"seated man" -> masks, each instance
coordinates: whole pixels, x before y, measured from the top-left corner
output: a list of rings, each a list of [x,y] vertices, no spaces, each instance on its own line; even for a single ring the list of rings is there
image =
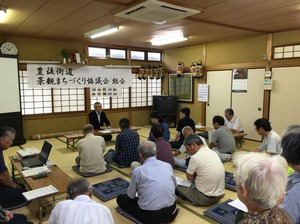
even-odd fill
[[[272,130],[270,123],[267,119],[263,118],[259,118],[261,119],[257,119],[254,123],[255,129],[259,135],[263,136],[263,139],[264,137],[262,144],[254,151],[260,152],[264,151],[266,153],[272,155],[280,154],[282,151],[282,147],[281,149],[280,142],[281,138],[280,137],[276,132]]]
[[[48,224],[72,224],[76,223],[85,224],[96,224],[101,223],[110,224],[114,224],[114,220],[110,211],[107,207],[93,200],[92,199],[92,188],[90,184],[86,179],[82,178],[75,178],[68,184],[67,189],[67,200],[57,203],[51,212]]]
[[[164,131],[162,126],[159,124],[153,124],[151,128],[151,132],[152,138],[153,138],[156,145],[157,154],[156,158],[159,160],[169,163],[173,168],[174,166],[174,157],[172,151],[172,149],[170,143],[164,140],[163,135]]]
[[[288,214],[277,205],[281,202],[285,193],[285,189],[287,182],[287,163],[282,157],[278,155],[271,157],[269,155],[253,152],[247,153],[237,154],[234,159],[234,163],[237,168],[235,175],[237,194],[240,201],[244,203],[248,210],[248,212],[243,214],[235,223],[256,223],[289,224],[293,223]]]
[[[164,140],[169,142],[170,138],[170,133],[168,124],[167,124],[163,122],[163,118],[161,116],[157,111],[153,111],[150,115],[150,117],[152,124],[160,124],[163,128],[163,136]],[[148,140],[150,141],[154,141],[153,137],[152,139],[151,131],[150,130]]]
[[[215,129],[214,133],[213,134],[212,139],[208,146],[210,148],[217,153],[220,158],[222,162],[225,162],[230,161],[235,150],[235,140],[231,132],[228,127],[224,126],[224,122],[225,122],[223,117],[217,115],[213,117],[213,125]]]
[[[186,149],[183,143],[182,145],[178,150],[174,151],[174,158],[175,166],[186,169],[188,165],[190,158],[190,156],[192,155],[188,154]],[[189,126],[185,126],[182,130],[182,133],[184,137],[185,138],[191,134],[195,134],[194,133],[193,129]],[[184,159],[178,158],[177,156],[184,153],[187,153],[186,158]],[[199,137],[205,146],[207,146],[206,140],[203,137],[199,136]]]
[[[179,194],[186,198],[195,205],[207,206],[213,204],[217,202],[224,196],[225,180],[225,173],[223,165],[220,160],[217,154],[206,146],[203,145],[203,143],[197,134],[191,134],[185,138],[184,143],[188,153],[192,155],[188,166],[186,172],[186,178],[192,182],[190,187],[183,186],[179,186],[175,189]]]
[[[234,113],[233,109],[229,108],[228,107],[225,111],[225,116],[224,114],[225,122],[225,126],[227,126],[233,134],[237,133],[241,133],[244,132],[244,128],[243,130],[242,124],[239,118],[234,115]]]
[[[127,118],[123,118],[119,121],[119,125],[122,132],[117,135],[116,139],[115,150],[111,149],[110,149],[104,157],[106,162],[109,164],[113,162],[114,162],[121,166],[129,167],[133,161],[139,161],[138,147],[139,145],[139,135],[137,132],[130,129],[130,122]]]
[[[79,167],[79,171],[83,173],[100,173],[104,172],[107,168],[106,166],[106,162],[104,160],[103,155],[106,149],[105,148],[105,142],[103,137],[99,136],[95,136],[93,133],[94,130],[92,125],[90,124],[86,124],[83,128],[83,133],[85,136],[85,138],[79,140],[77,144],[77,147],[79,155],[76,159],[76,163]]]
[[[176,197],[175,193],[176,181],[172,166],[169,164],[156,159],[156,151],[155,143],[149,141],[145,141],[138,147],[141,163],[144,165],[137,167],[132,171],[131,176],[130,184],[127,191],[127,194],[119,195],[117,199],[118,206],[135,217],[140,221],[147,224],[162,223],[168,223],[174,220],[178,212],[176,206]],[[136,197],[137,192],[138,196]]]
[[[105,113],[102,109],[102,105],[100,102],[96,102],[95,104],[94,102],[94,110],[89,113],[89,123],[93,125],[94,130],[99,130],[108,128],[109,129],[111,128],[110,123]],[[107,141],[109,141],[112,139],[112,135],[104,135],[104,139]],[[107,126],[106,128],[104,125],[104,124]]]
[[[13,207],[22,204],[26,202],[26,201],[25,197],[21,194],[26,191],[25,190],[20,184],[13,180],[12,179],[5,164],[5,162],[3,154],[3,150],[5,150],[9,148],[13,143],[14,137],[15,139],[16,132],[13,128],[5,126],[1,126],[0,129],[0,204],[5,208]]]
[[[195,125],[194,121],[190,118],[190,109],[188,108],[182,108],[180,111],[180,119],[178,122],[178,124],[176,130],[176,135],[172,142],[171,140],[170,143],[173,149],[179,149],[183,142],[184,138],[184,137],[181,132],[182,132],[182,129],[186,126],[190,126],[193,130],[195,133]]]
[[[286,189],[286,193],[283,201],[281,206],[289,215],[295,224],[300,224],[300,194],[299,196],[300,188],[300,125],[290,125],[286,131],[283,135],[281,143],[282,149],[283,150],[281,155],[285,158],[288,164],[291,168],[295,170],[288,178],[288,181]]]

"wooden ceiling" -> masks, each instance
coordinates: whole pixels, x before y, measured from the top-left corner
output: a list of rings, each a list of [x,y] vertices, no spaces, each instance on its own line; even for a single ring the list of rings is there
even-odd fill
[[[126,9],[144,1],[132,0],[31,0],[27,1],[13,0],[0,0],[0,7],[7,8],[7,15],[4,21],[0,22],[0,34],[6,36],[15,36],[50,39],[54,40],[85,41],[124,46],[129,46],[139,48],[146,48],[165,49],[209,43],[218,42],[226,40],[261,35],[271,33],[300,29],[300,0],[160,0],[167,3],[200,10],[204,12],[177,21],[160,25],[135,21],[114,16],[116,13]],[[178,30],[181,30],[185,36],[189,36],[189,40],[179,43],[153,47],[150,43],[151,39],[159,35]],[[104,26],[110,24],[120,25],[120,30],[116,33],[93,40],[85,38],[83,34],[90,31]]]

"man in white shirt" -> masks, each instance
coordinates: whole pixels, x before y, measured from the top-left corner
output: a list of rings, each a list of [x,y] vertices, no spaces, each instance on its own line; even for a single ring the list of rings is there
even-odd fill
[[[244,132],[244,130],[242,126],[242,124],[239,118],[234,115],[234,113],[233,109],[229,108],[228,107],[225,111],[224,120],[225,118],[225,126],[227,126],[233,134],[238,133]]]
[[[254,151],[260,152],[264,151],[266,153],[272,155],[278,154],[280,155],[282,151],[282,149],[280,143],[281,139],[279,135],[274,131],[272,129],[270,123],[267,119],[263,118],[259,118],[261,119],[257,119],[254,123],[255,129],[259,135],[263,136],[264,138],[262,144]]]
[[[114,224],[114,220],[110,211],[107,207],[93,200],[92,199],[92,188],[87,180],[83,178],[75,178],[68,184],[67,191],[67,200],[58,203],[54,208],[51,213],[48,224]]]
[[[224,196],[225,180],[225,174],[224,167],[222,163],[217,154],[206,146],[204,146],[201,140],[197,134],[192,134],[185,138],[184,143],[188,153],[192,155],[186,172],[186,178],[192,182],[191,187],[182,186],[178,186],[176,190],[179,194],[186,198],[195,205],[207,206],[213,204],[217,202]]]

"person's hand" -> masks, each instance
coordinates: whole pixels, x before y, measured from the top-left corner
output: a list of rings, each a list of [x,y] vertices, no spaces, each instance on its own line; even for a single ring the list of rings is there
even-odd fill
[[[107,129],[112,129],[111,126],[107,126]]]
[[[5,209],[5,213],[6,215],[3,221],[6,222],[10,221],[13,217],[13,215],[10,211],[6,210]]]

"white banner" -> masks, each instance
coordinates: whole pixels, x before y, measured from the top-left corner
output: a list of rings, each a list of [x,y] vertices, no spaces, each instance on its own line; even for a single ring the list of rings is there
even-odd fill
[[[109,68],[98,66],[76,65],[68,64],[64,65],[46,64],[27,64],[28,80],[28,88],[61,88],[80,87],[117,88],[127,87],[131,87],[132,81],[131,68]]]

